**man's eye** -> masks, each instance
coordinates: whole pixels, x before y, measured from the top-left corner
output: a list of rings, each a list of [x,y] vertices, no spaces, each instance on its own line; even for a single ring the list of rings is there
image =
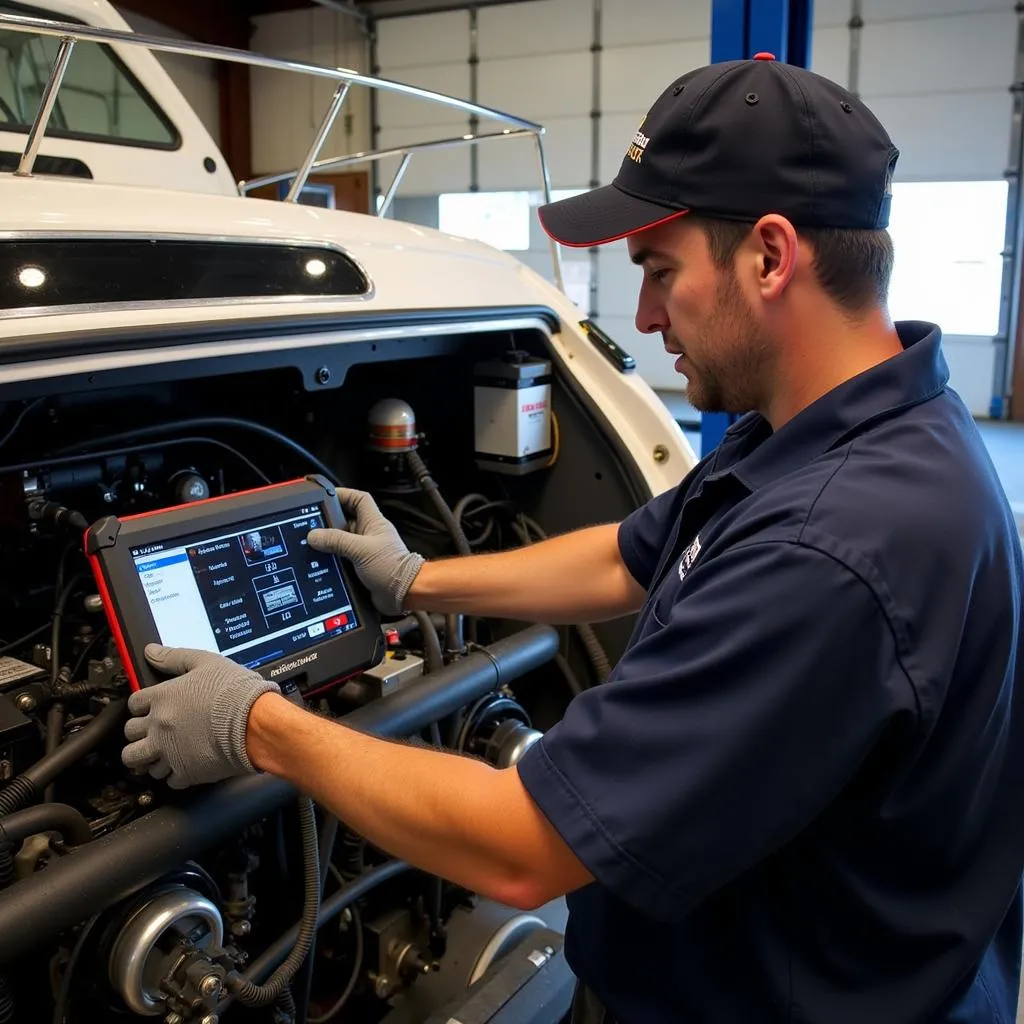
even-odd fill
[[[655,281],[661,283],[667,276],[670,271],[666,268],[661,269],[652,270],[649,275],[650,278]]]

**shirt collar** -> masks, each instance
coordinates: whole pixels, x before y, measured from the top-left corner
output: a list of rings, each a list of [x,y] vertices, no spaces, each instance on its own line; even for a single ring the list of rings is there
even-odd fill
[[[849,439],[872,422],[932,398],[945,388],[950,373],[941,348],[941,330],[934,324],[917,321],[896,322],[895,326],[904,351],[848,380],[817,400],[774,433],[760,414],[747,415],[728,431],[708,480],[731,475],[753,491],[781,477]]]

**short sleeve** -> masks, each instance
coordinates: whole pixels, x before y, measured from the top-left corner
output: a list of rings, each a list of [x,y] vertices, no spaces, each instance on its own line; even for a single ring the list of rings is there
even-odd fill
[[[680,512],[685,495],[684,488],[680,485],[653,498],[628,516],[620,523],[618,534],[619,551],[628,571],[641,586],[647,589],[653,579],[663,550],[667,542]]]
[[[625,902],[658,921],[677,921],[713,892],[777,850],[813,821],[847,784],[895,715],[917,713],[912,689],[898,661],[892,629],[867,583],[830,554],[798,543],[770,541],[731,549],[694,569],[663,616],[664,624],[630,648],[607,682],[576,697],[561,720],[520,760],[518,771],[531,797],[599,883]]]

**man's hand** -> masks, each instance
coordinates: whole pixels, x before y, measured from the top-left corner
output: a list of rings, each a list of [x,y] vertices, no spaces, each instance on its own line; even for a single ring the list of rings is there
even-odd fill
[[[255,771],[246,751],[246,729],[251,708],[258,698],[268,692],[281,693],[278,685],[222,656],[209,652],[149,644],[144,651],[149,662],[160,671],[178,677],[133,693],[127,703],[132,716],[125,724],[125,735],[129,743],[122,752],[123,763],[130,768],[147,768],[154,778],[167,778],[170,787],[180,789]]]
[[[409,551],[392,523],[383,516],[371,495],[361,491],[339,488],[337,492],[345,511],[352,519],[351,530],[312,529],[307,536],[308,544],[315,549],[341,556],[351,561],[359,577],[369,590],[374,604],[383,614],[398,615],[404,612],[404,603],[409,590],[425,560],[421,555]]]

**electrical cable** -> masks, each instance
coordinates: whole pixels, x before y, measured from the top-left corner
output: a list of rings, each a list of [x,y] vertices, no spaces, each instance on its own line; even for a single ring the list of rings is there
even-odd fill
[[[8,652],[13,651],[51,629],[52,620],[48,620],[46,623],[38,627],[21,637],[1,647],[0,648],[0,656],[6,655]],[[14,680],[8,685],[12,686],[17,685],[18,681]]]
[[[295,452],[329,480],[336,485],[340,483],[333,470],[300,444],[284,434],[257,422],[234,417],[194,417],[135,429],[91,440],[89,444],[109,444],[138,437],[161,436],[183,429],[205,429],[211,427],[232,427],[256,433],[273,440]],[[71,451],[80,446],[76,445],[62,450]]]
[[[62,977],[53,1015],[53,1024],[64,1024],[67,1006],[70,996],[71,980],[75,969],[81,956],[82,951],[92,931],[100,918],[100,914],[96,914],[89,919],[80,932],[72,949]]]
[[[68,454],[35,461],[0,467],[0,474],[6,474],[45,469],[69,464],[103,459],[161,448],[191,444],[205,444],[217,447],[228,452],[240,461],[262,482],[268,484],[272,483],[270,477],[257,467],[245,456],[230,445],[213,438],[201,436],[187,436],[110,449],[74,454]]]
[[[603,683],[611,673],[611,663],[592,626],[588,623],[578,623],[573,626],[583,644],[599,683]],[[512,527],[525,545],[532,543],[533,537],[541,541],[548,539],[544,530],[532,518],[520,512],[516,517],[519,522],[513,522]]]
[[[105,639],[109,633],[109,628],[105,627],[93,635],[79,654],[71,671],[70,678],[73,683],[85,666],[90,654],[99,641]]]
[[[322,927],[336,917],[346,908],[380,885],[396,876],[413,869],[411,865],[402,860],[390,860],[365,872],[346,884],[324,901],[320,909],[318,927]],[[243,977],[247,981],[262,977],[283,956],[284,952],[294,946],[301,928],[301,923],[294,926],[277,940],[247,967]],[[223,1002],[216,1008],[219,1013],[224,1006]]]
[[[580,695],[583,691],[583,687],[565,657],[561,653],[557,653],[554,657],[554,661],[565,679],[568,686],[574,696]]]
[[[295,1008],[294,1013],[296,1024],[307,1024],[316,954],[316,930],[308,953],[296,978]],[[319,844],[320,886],[321,895],[324,890],[339,826],[339,821],[337,816],[328,812],[321,828]]]
[[[6,445],[13,437],[20,427],[27,415],[40,405],[45,400],[42,398],[37,398],[29,403],[23,408],[19,412],[11,426],[0,440],[0,448]]]
[[[326,1024],[337,1016],[351,997],[359,978],[364,956],[364,942],[362,920],[358,907],[354,906],[351,909],[352,926],[355,930],[355,946],[353,967],[344,989],[334,1004],[323,1014],[309,1018],[307,1024]],[[335,867],[331,864],[331,872],[337,879],[340,885],[344,886],[345,881]]]

